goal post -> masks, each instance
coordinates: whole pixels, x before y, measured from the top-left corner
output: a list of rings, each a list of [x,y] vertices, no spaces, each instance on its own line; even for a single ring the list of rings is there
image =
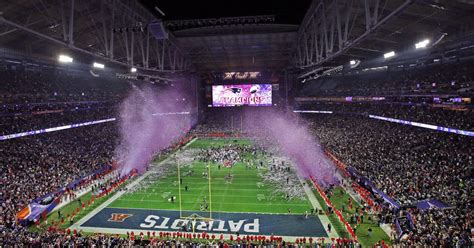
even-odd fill
[[[183,209],[183,204],[184,200],[183,199],[182,186],[183,176],[182,169],[180,163],[178,159],[176,159],[178,180],[179,212],[180,219],[187,219],[196,221],[197,220],[204,221],[208,221],[212,220],[212,195],[211,168],[211,164],[209,163],[206,164],[206,169],[203,171],[207,171],[208,197],[205,196],[207,207],[207,211],[202,211],[201,209],[197,210],[193,209]],[[198,212],[208,212],[209,216],[201,216]],[[200,199],[195,199],[197,204]],[[194,214],[193,211],[197,211]]]
[[[212,219],[212,201],[211,184],[211,167],[210,163],[207,164],[208,172],[208,182],[209,188],[208,186],[209,190],[209,219]]]
[[[182,202],[181,185],[181,179],[180,168],[180,164],[178,159],[176,159],[177,166],[178,182],[178,188],[179,204],[179,210],[180,218],[182,218]]]

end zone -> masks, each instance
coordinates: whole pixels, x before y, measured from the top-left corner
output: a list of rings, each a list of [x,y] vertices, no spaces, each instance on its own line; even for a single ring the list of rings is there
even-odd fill
[[[137,233],[150,231],[163,232],[188,232],[193,231],[182,228],[194,221],[195,232],[201,232],[232,235],[238,234],[243,235],[264,235],[268,236],[272,235],[286,237],[312,237],[317,238],[329,237],[318,216],[310,216],[306,219],[304,215],[273,214],[253,213],[240,213],[218,212],[213,213],[215,219],[207,222],[198,220],[180,219],[180,211],[164,210],[132,209],[114,208],[105,208],[76,228],[85,231],[115,233],[124,233],[132,231]],[[196,214],[205,214],[205,213],[185,211],[187,215]]]

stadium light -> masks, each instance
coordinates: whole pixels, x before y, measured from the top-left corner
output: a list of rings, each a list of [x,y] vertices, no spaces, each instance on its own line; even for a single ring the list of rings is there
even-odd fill
[[[63,54],[59,55],[58,60],[59,62],[64,63],[71,63],[73,62],[73,58],[69,56],[65,55],[61,55]]]
[[[351,60],[350,63],[350,65],[355,65],[356,63],[356,61],[355,60]]]
[[[418,49],[427,47],[427,46],[430,42],[430,40],[429,39],[425,39],[425,40],[419,42],[415,44],[415,48]]]
[[[103,69],[105,68],[105,65],[100,63],[94,62],[93,65],[94,68],[98,68]]]
[[[136,73],[137,71],[138,70],[134,67],[132,67],[131,70],[132,73]]]
[[[390,52],[386,53],[385,52],[384,57],[385,59],[395,56],[395,52],[393,51]]]

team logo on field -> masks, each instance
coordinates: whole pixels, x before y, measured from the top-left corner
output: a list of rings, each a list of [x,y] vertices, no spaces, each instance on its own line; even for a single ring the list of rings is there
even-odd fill
[[[134,215],[130,214],[120,213],[112,213],[110,218],[106,221],[113,222],[122,222],[126,219]]]

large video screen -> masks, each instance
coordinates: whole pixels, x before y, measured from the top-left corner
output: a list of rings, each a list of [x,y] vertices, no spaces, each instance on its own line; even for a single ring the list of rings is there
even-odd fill
[[[272,84],[243,84],[241,85],[212,85],[212,106],[215,107],[246,106],[272,106]]]

